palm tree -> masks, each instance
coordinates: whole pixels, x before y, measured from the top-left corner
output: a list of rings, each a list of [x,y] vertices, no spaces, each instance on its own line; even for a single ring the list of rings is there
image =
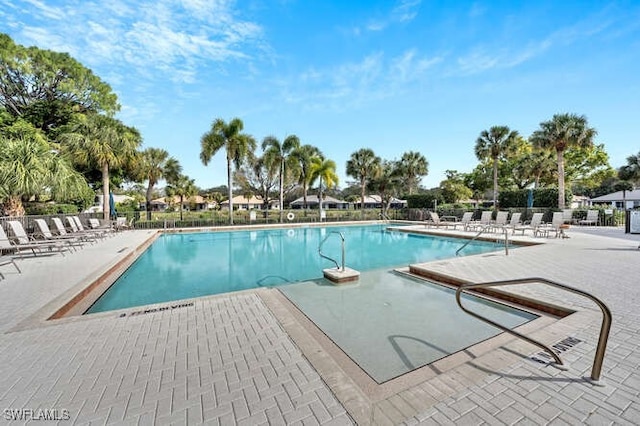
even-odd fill
[[[415,188],[417,190],[419,178],[428,175],[428,167],[429,165],[427,159],[421,154],[418,152],[410,151],[403,154],[398,165],[398,171],[406,182],[408,192],[410,196]]]
[[[64,200],[85,195],[90,191],[86,181],[82,175],[73,169],[70,163],[51,148],[44,138],[34,135],[30,137],[25,135],[18,138],[10,138],[0,137],[0,200],[3,200],[3,215],[12,216],[22,216],[25,212],[22,203],[22,196],[37,196],[46,194],[55,200]]]
[[[103,219],[108,220],[110,216],[109,195],[110,183],[109,172],[111,168],[124,165],[134,157],[137,148],[141,142],[141,137],[136,128],[126,126],[121,122],[113,118],[98,114],[78,116],[68,129],[69,131],[62,134],[60,138],[68,155],[72,157],[76,163],[93,167],[97,167],[101,170],[103,195]]]
[[[279,214],[281,224],[284,220],[284,182],[286,176],[289,171],[297,166],[295,159],[292,155],[293,151],[300,147],[300,142],[297,136],[291,135],[286,137],[282,143],[276,138],[272,136],[265,137],[262,143],[262,148],[264,151],[263,157],[267,165],[277,166],[279,171],[279,202],[280,210]]]
[[[173,179],[169,182],[166,188],[166,192],[168,196],[173,197],[178,196],[180,199],[180,220],[183,221],[183,205],[184,199],[192,196],[197,194],[198,189],[195,185],[194,180],[185,175],[179,174]]]
[[[233,223],[233,202],[232,179],[232,170],[234,164],[237,170],[246,156],[257,147],[254,139],[249,135],[241,133],[243,129],[243,122],[238,118],[232,119],[228,124],[223,120],[218,117],[213,123],[209,132],[205,133],[201,139],[201,149],[200,158],[204,165],[206,166],[214,155],[222,148],[224,147],[226,151],[227,173],[229,205],[229,219],[231,226]]]
[[[494,126],[487,130],[482,131],[476,142],[475,149],[475,154],[480,161],[491,159],[493,166],[493,206],[496,208],[498,196],[498,161],[503,157],[509,154],[518,135],[518,131],[512,131],[506,126]]]
[[[598,131],[588,126],[587,118],[583,115],[581,116],[574,114],[565,113],[554,115],[550,121],[540,123],[540,129],[533,132],[530,138],[531,143],[535,146],[542,149],[555,150],[557,156],[558,180],[558,208],[565,208],[565,187],[564,154],[565,150],[574,147],[582,148],[591,147]]]
[[[381,161],[380,157],[376,156],[372,149],[367,148],[363,148],[353,153],[346,164],[346,174],[359,181],[361,189],[361,215],[364,219],[365,191],[368,181],[374,176],[380,165]]]
[[[140,170],[143,178],[148,181],[148,185],[146,189],[146,202],[147,220],[151,220],[151,205],[153,190],[158,181],[163,178],[168,181],[175,180],[181,172],[182,168],[177,160],[173,157],[169,157],[169,153],[166,150],[157,148],[146,148],[141,154]]]
[[[632,155],[626,158],[627,164],[621,167],[618,171],[618,175],[620,179],[635,182],[640,182],[640,152],[636,155]]]
[[[323,155],[317,147],[306,144],[295,149],[290,155],[297,160],[299,173],[298,182],[302,187],[303,191],[303,205],[306,215],[307,203],[307,194],[310,183],[312,163],[313,158],[323,158]]]
[[[323,183],[327,188],[336,187],[338,183],[338,177],[336,173],[336,165],[333,160],[325,159],[318,157],[314,157],[312,161],[310,182],[314,183],[316,179],[319,179],[319,192],[318,197],[320,213],[320,218],[322,218],[322,211],[323,197],[322,195]]]

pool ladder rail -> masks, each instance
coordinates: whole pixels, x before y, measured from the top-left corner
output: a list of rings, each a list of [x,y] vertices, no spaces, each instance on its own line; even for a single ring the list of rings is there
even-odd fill
[[[540,342],[482,316],[464,307],[461,302],[461,294],[468,290],[474,290],[492,287],[496,287],[521,284],[543,284],[579,295],[587,298],[596,303],[603,313],[603,318],[591,373],[589,380],[593,385],[604,386],[600,381],[600,376],[612,320],[611,311],[604,302],[587,292],[548,279],[535,277],[519,279],[465,284],[460,285],[456,291],[456,300],[458,305],[463,311],[472,316],[503,331],[534,345],[542,349],[554,358],[556,367],[566,370],[561,359],[552,349]]]
[[[504,234],[504,239],[505,255],[509,256],[509,241],[508,228],[503,226],[503,227],[491,225],[484,225],[480,230],[474,237],[466,241],[456,252],[456,256],[458,256],[460,252],[472,242],[479,238],[481,234],[482,234],[491,228],[501,229]],[[496,243],[500,240],[496,239]]]
[[[318,252],[321,257],[335,263],[336,267],[339,271],[345,271],[345,240],[344,236],[341,232],[337,231],[332,231],[328,233],[320,243],[318,247]],[[334,259],[322,253],[322,246],[332,234],[338,234],[341,239],[341,265]]]

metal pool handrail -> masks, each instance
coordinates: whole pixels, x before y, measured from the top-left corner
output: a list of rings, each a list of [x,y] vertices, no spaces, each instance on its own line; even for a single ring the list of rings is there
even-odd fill
[[[469,244],[475,240],[483,233],[489,228],[493,226],[491,225],[487,225],[481,228],[481,229],[474,237],[467,241],[456,251],[456,256],[458,256],[460,251],[462,250]],[[505,237],[505,253],[508,257],[509,252],[508,247],[509,243],[508,236],[508,231],[507,227],[501,227],[504,233]]]
[[[528,278],[480,283],[462,284],[456,291],[456,300],[460,308],[466,313],[491,325],[543,349],[552,356],[557,364],[563,365],[562,361],[554,351],[545,345],[533,339],[501,325],[465,308],[461,302],[461,294],[466,290],[521,284],[537,283],[544,284],[583,296],[595,302],[601,310],[603,314],[603,318],[590,378],[593,384],[598,384],[600,376],[612,320],[611,311],[604,302],[589,293],[548,279],[532,277]]]
[[[337,231],[333,231],[328,234],[325,237],[320,243],[318,248],[318,252],[321,257],[326,259],[335,263],[337,269],[341,271],[345,271],[345,240],[344,236],[341,232]],[[336,260],[327,256],[323,254],[321,250],[323,245],[326,241],[332,234],[337,234],[340,236],[341,240],[342,255],[341,256],[342,264],[341,268]]]

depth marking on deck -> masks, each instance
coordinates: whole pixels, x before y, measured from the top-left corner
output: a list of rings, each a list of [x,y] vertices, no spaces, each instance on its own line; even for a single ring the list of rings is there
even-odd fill
[[[568,350],[583,341],[577,338],[569,336],[562,340],[552,345],[551,344],[551,349],[558,355]],[[553,362],[553,358],[546,351],[541,351],[529,357],[533,361],[544,364],[548,364]]]
[[[122,318],[127,317],[142,315],[159,312],[167,311],[194,306],[194,302],[185,303],[179,304],[147,309],[137,311],[133,311],[128,313],[123,313],[118,316],[118,318]]]

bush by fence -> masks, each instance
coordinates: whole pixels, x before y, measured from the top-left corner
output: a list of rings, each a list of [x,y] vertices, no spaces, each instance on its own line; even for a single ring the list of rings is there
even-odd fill
[[[527,206],[529,191],[528,189],[521,189],[523,190],[501,191],[499,194],[499,208],[523,207]],[[558,208],[558,188],[540,188],[538,189],[533,189],[533,207],[541,207]],[[569,189],[565,189],[565,202],[568,206],[572,198],[572,193]]]

